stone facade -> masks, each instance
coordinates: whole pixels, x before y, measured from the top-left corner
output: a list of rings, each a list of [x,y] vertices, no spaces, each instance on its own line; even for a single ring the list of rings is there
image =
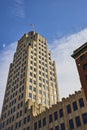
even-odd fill
[[[0,121],[0,130],[87,130],[87,104],[84,92],[84,89],[81,89],[81,91],[75,92],[76,93],[71,95],[67,98],[63,98],[61,102],[59,99],[58,88],[57,77],[56,72],[55,61],[53,61],[51,57],[51,53],[48,49],[47,43],[46,39],[39,34],[35,32],[29,32],[28,34],[24,34],[24,36],[18,41],[18,45],[16,51],[15,55],[14,53],[13,63],[10,64],[10,66],[7,83],[4,100],[2,110]]]

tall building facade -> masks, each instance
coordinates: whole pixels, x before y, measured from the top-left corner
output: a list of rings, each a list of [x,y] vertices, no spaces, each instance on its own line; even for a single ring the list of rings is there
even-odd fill
[[[83,89],[87,100],[87,43],[86,43],[84,44],[80,47],[74,51],[72,57],[75,59],[78,71],[81,83]]]
[[[13,63],[10,64],[10,66],[7,83],[4,100],[2,109],[1,118],[2,126],[1,130],[17,130],[15,129],[21,130],[25,130],[23,129],[24,125],[23,124],[24,118],[26,111],[32,107],[33,111],[33,115],[36,115],[41,112],[46,108],[48,108],[55,104],[59,101],[58,87],[57,78],[56,72],[55,61],[53,61],[51,57],[51,53],[48,49],[47,43],[46,39],[37,33],[33,31],[27,34],[23,34],[25,35],[18,41],[18,43],[15,55],[14,53]],[[29,114],[28,119],[29,121],[30,116]]]
[[[59,101],[58,87],[55,63],[52,59],[51,57],[51,53],[48,49],[47,43],[46,39],[37,33],[32,31],[27,34],[23,34],[25,35],[18,41],[18,43],[15,55],[14,53],[13,63],[10,64],[10,66],[7,83],[5,94],[0,121],[0,130],[87,130],[87,102],[84,92],[84,84],[82,89],[74,94],[70,95],[66,98],[63,98],[62,101]],[[78,55],[75,54],[80,51],[79,49],[79,51],[75,51],[73,55],[72,56],[76,58],[76,61],[78,59]],[[81,54],[82,58],[83,59],[81,60],[85,59],[84,62],[86,64],[87,62],[85,62],[86,59]],[[81,74],[84,78],[84,73],[78,73]],[[86,70],[86,66],[85,69],[84,68],[84,64],[82,69]],[[84,49],[84,44],[83,47]]]

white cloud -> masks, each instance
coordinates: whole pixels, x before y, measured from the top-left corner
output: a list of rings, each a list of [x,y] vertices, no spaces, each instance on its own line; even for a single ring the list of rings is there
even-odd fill
[[[16,16],[20,18],[24,18],[25,16],[24,2],[24,0],[14,0],[13,3],[14,1],[12,8],[12,13]]]
[[[49,44],[51,51],[52,49],[52,54],[56,62],[57,69],[58,75],[58,80],[60,96],[63,97],[65,97],[69,95],[69,92],[71,95],[75,91],[80,89],[80,84],[77,72],[76,66],[74,60],[71,56],[71,55],[75,49],[76,49],[81,45],[87,41],[87,29],[85,29],[75,34],[71,35],[67,37],[64,37],[60,39],[56,39],[52,44]],[[16,46],[17,45],[16,42],[11,44],[10,45],[5,47],[0,53],[0,112],[1,110],[2,104],[5,90],[7,78],[9,67],[9,66],[12,61],[14,52],[15,52]]]
[[[2,45],[4,49],[6,46],[5,44]]]
[[[5,90],[6,86],[8,72],[10,63],[12,62],[14,51],[15,53],[16,43],[17,42],[13,43],[3,49],[0,53],[0,111],[1,111],[3,100]]]
[[[81,87],[79,79],[79,77],[76,66],[75,61],[71,56],[71,55],[75,49],[76,49],[86,42],[87,42],[87,29],[85,29],[79,32],[66,37],[61,38],[60,40],[58,39],[54,40],[52,44],[51,43],[50,48],[52,52],[52,54],[56,62],[57,70],[58,79],[58,83],[59,89],[60,97],[66,97],[70,94],[74,93],[74,91],[78,91]]]

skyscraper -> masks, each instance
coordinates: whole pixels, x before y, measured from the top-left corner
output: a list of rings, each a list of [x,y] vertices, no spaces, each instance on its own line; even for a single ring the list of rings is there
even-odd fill
[[[46,39],[37,33],[33,31],[27,34],[23,34],[25,35],[18,41],[18,43],[15,55],[14,53],[13,63],[10,64],[10,67],[8,77],[5,94],[4,99],[1,116],[2,128],[1,130],[17,130],[15,129],[21,130],[25,127],[24,126],[22,123],[25,119],[26,112],[29,108],[33,107],[33,111],[36,115],[37,114],[45,108],[49,108],[50,107],[54,104],[56,104],[59,100],[58,88],[56,71],[55,62],[56,61],[53,61],[51,57],[51,53],[48,49],[47,43]],[[28,121],[30,118],[30,114],[27,118]],[[39,112],[34,110],[37,108],[39,111]],[[38,108],[39,106],[39,110]]]

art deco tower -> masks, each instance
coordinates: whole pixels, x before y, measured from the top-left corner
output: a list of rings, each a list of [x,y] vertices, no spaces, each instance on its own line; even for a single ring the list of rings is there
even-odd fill
[[[48,108],[57,103],[59,99],[58,90],[57,80],[55,63],[56,62],[51,59],[51,54],[48,48],[46,39],[37,33],[32,31],[27,34],[23,34],[25,35],[18,41],[18,43],[15,55],[14,53],[13,63],[10,64],[10,66],[5,94],[2,110],[1,118],[2,126],[2,130],[16,130],[17,126],[16,122],[18,119],[19,123],[19,127],[20,126],[18,130],[22,130],[23,126],[21,125],[21,121],[22,121],[24,117],[24,111],[26,102],[28,105],[28,109],[36,103],[38,105],[36,106],[41,105]]]

